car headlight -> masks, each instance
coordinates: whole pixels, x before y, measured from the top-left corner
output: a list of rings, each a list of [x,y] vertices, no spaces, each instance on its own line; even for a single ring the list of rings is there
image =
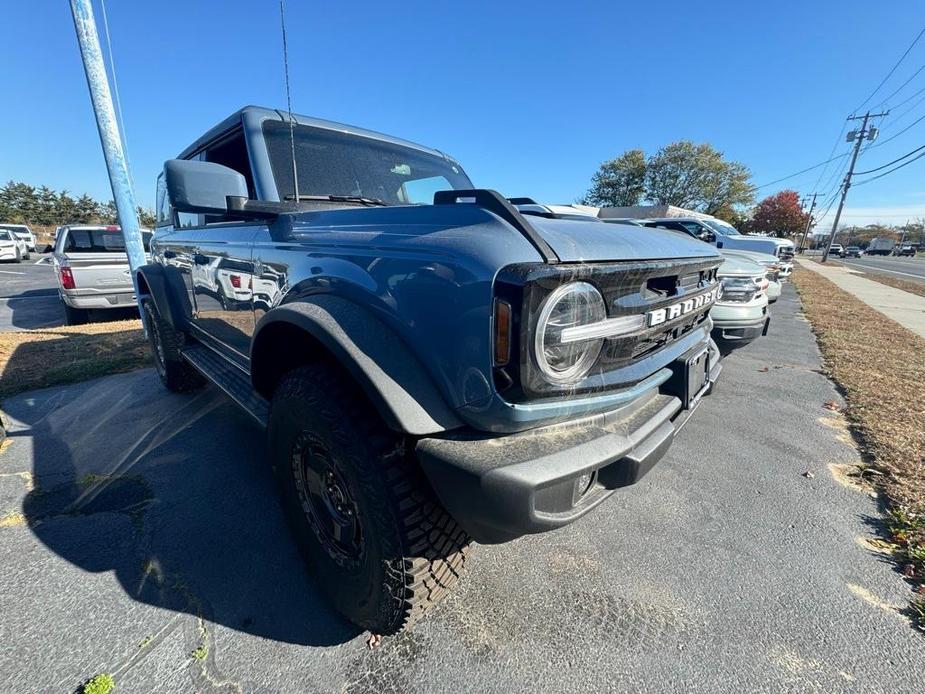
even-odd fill
[[[602,337],[586,339],[575,339],[562,335],[566,330],[602,321],[607,316],[603,297],[594,286],[586,282],[574,282],[557,288],[545,300],[541,306],[535,332],[534,351],[538,368],[548,381],[555,384],[567,384],[579,381],[586,375],[598,358],[604,342]]]
[[[720,280],[723,291],[722,302],[750,302],[761,289],[751,277],[722,277]]]

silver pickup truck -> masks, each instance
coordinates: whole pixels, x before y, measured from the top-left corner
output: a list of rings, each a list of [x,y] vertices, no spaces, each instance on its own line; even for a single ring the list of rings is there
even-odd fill
[[[74,225],[61,227],[57,234],[53,258],[53,263],[58,283],[58,291],[65,308],[66,324],[71,325],[87,323],[90,318],[89,310],[124,308],[137,305],[122,234],[119,226],[104,226]],[[142,229],[145,251],[148,251],[152,233],[148,230]]]

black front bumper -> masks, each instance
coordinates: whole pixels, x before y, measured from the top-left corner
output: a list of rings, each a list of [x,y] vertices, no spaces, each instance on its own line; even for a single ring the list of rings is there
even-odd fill
[[[712,333],[713,338],[718,341],[737,342],[743,343],[750,342],[768,333],[770,324],[770,315],[767,315],[754,321],[737,321],[726,324],[720,324],[714,323],[714,327]]]
[[[417,456],[438,497],[449,512],[475,540],[484,543],[504,542],[522,535],[547,531],[566,525],[588,513],[618,489],[639,481],[668,450],[677,432],[700,402],[699,397],[685,410],[679,397],[654,389],[619,409],[568,422],[501,436],[472,430],[451,432],[443,436],[421,439],[416,446]],[[709,381],[705,393],[709,392],[722,370],[718,351],[711,349]]]

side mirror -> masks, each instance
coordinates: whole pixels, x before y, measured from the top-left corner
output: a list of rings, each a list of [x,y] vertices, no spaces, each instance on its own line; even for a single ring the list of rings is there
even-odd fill
[[[701,240],[708,243],[713,243],[715,240],[715,235],[711,232],[704,230],[697,234],[697,237]]]
[[[165,162],[164,169],[166,188],[173,207],[180,212],[215,214],[228,214],[228,196],[247,199],[248,193],[246,181],[243,175],[227,167],[213,162],[191,161],[174,159]]]

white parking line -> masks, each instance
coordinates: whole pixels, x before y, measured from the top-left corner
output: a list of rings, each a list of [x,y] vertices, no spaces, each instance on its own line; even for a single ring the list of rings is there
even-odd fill
[[[50,263],[51,259],[50,257],[46,257],[40,259],[34,263],[34,265]]]
[[[0,274],[22,275],[26,274],[25,273],[21,272],[10,271],[0,270]]]

